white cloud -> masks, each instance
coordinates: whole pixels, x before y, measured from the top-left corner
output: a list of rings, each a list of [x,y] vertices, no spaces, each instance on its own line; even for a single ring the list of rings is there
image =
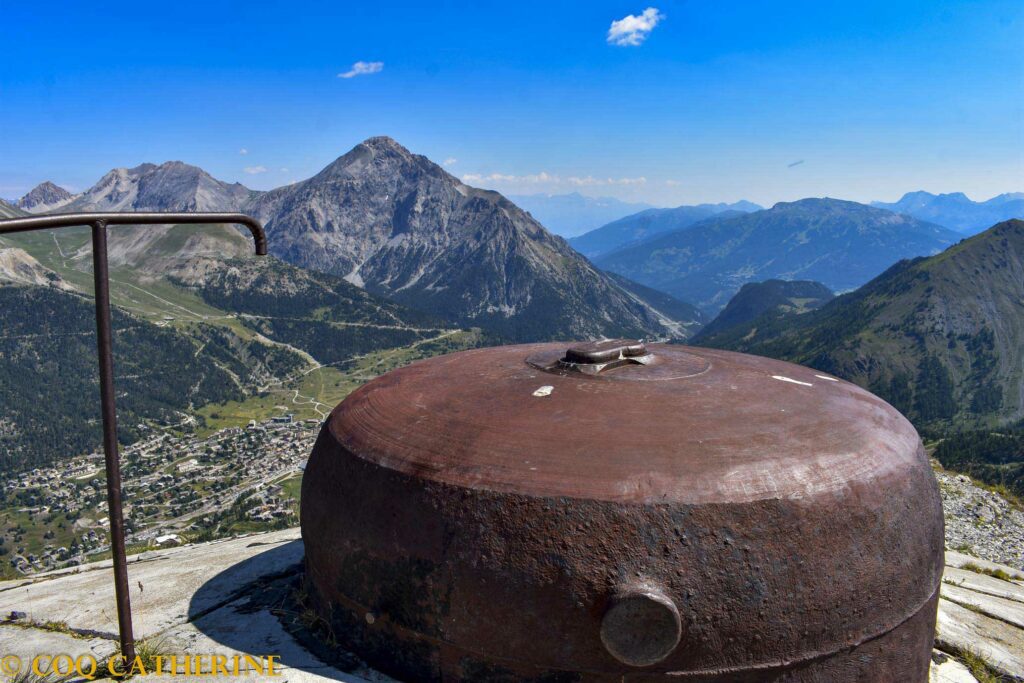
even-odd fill
[[[547,185],[553,187],[561,187],[567,185],[574,187],[613,186],[632,186],[643,185],[647,183],[647,177],[598,178],[590,175],[584,177],[572,176],[565,178],[542,171],[534,174],[519,175],[498,173],[482,174],[472,173],[464,174],[461,179],[466,183],[479,183],[491,185],[516,186],[520,187],[525,186]]]
[[[672,187],[678,186],[682,184],[681,182],[677,180],[672,180],[670,179],[665,181],[665,185]]]
[[[242,148],[239,150],[239,154],[242,155],[246,155],[249,153],[248,152],[247,148]]]
[[[646,184],[647,180],[646,177],[626,178],[596,178],[589,175],[585,177],[568,177],[567,182],[572,185],[578,187],[612,185],[639,185]]]
[[[384,66],[384,62],[373,62],[357,61],[352,66],[349,71],[337,74],[338,77],[348,79],[356,76],[372,74],[381,72]]]
[[[651,32],[665,16],[657,8],[649,7],[639,15],[628,15],[621,19],[612,22],[608,31],[607,40],[609,44],[620,46],[638,46],[642,44]]]
[[[261,165],[257,165],[255,166],[250,166],[243,169],[245,173],[252,175],[260,174],[267,172],[267,168]]]
[[[457,159],[453,157],[448,157],[450,158],[445,159],[443,163],[444,166],[448,167],[453,165],[457,163]]]
[[[543,172],[536,174],[530,174],[519,176],[507,174],[496,173],[492,173],[488,175],[476,174],[464,174],[461,179],[467,183],[480,182],[503,183],[532,184],[557,184],[561,182],[560,177]]]
[[[288,173],[289,171],[290,170],[286,167],[282,167],[281,169],[280,167],[280,172],[284,173]]]

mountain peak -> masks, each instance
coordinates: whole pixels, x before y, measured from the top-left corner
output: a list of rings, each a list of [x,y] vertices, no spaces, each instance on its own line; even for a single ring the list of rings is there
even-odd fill
[[[393,172],[385,169],[394,166],[402,167],[417,165],[434,168],[443,173],[441,168],[424,157],[415,155],[389,136],[375,136],[362,141],[346,153],[337,158],[307,182],[316,182],[341,178],[350,179]]]
[[[499,193],[469,187],[427,158],[413,153],[387,136],[365,139],[308,181],[267,192],[246,207],[265,224],[273,237],[271,247],[276,255],[298,265],[335,274],[358,286],[460,324],[483,327],[509,340],[609,336],[683,335],[677,321],[669,320],[580,257],[562,240],[549,234],[539,222]]]
[[[821,210],[823,209],[838,210],[847,210],[870,209],[868,206],[852,201],[839,199],[828,197],[810,197],[788,202],[779,202],[772,206],[772,210],[803,209]]]
[[[91,188],[73,198],[67,205],[70,209],[93,211],[237,211],[253,192],[238,183],[231,184],[215,179],[203,169],[177,160],[170,160],[160,164],[146,163],[130,168],[115,168],[108,172]]]
[[[922,190],[917,191],[906,192],[901,198],[898,203],[917,200],[928,200],[933,199],[938,195]]]
[[[63,188],[47,180],[38,185],[15,203],[17,207],[33,213],[52,210],[66,204],[73,198],[72,194]]]
[[[364,140],[361,144],[372,149],[388,149],[408,153],[410,151],[392,138],[388,136],[374,136]]]
[[[894,203],[872,202],[873,206],[912,216],[968,234],[973,234],[1006,219],[1024,217],[1024,193],[1008,193],[994,197],[986,201],[975,202],[962,192],[945,193],[937,195],[922,191],[906,193],[899,201]]]

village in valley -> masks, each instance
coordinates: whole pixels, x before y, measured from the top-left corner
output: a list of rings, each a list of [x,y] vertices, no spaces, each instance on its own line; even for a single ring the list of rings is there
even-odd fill
[[[297,420],[289,413],[241,427],[228,427],[207,436],[149,427],[150,436],[122,450],[123,496],[127,545],[135,551],[264,530],[284,528],[298,524],[298,503],[301,474],[321,424],[317,419]],[[109,557],[110,544],[103,454],[91,453],[13,475],[4,480],[0,506],[0,562],[4,576],[15,576],[72,566]]]

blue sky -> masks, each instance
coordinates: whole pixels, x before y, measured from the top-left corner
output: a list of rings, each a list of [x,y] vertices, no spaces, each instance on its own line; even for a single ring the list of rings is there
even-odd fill
[[[309,176],[368,136],[386,133],[471,183],[511,193],[578,191],[666,205],[747,198],[765,204],[808,196],[893,200],[908,190],[963,191],[976,200],[1024,186],[1024,2],[862,1],[731,2],[650,0],[646,2],[317,2],[35,3],[0,0],[0,197],[16,197],[44,178],[82,190],[111,168],[178,159],[201,166],[219,178],[264,190]],[[613,22],[628,18],[619,33],[609,34]]]

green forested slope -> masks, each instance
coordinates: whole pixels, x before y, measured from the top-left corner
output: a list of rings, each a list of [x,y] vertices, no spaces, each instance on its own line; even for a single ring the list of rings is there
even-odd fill
[[[872,389],[923,427],[957,425],[986,426],[1024,418],[1024,221],[1015,220],[999,224],[932,257],[900,262],[856,291],[837,298],[816,311],[801,315],[789,314],[770,321],[757,320],[703,342],[710,345],[795,361],[837,374]]]
[[[100,436],[97,363],[94,308],[91,299],[49,287],[0,285],[0,412],[0,470],[6,471],[40,464],[97,448]],[[204,343],[170,328],[161,328],[116,309],[113,314],[115,365],[121,440],[130,441],[138,437],[140,423],[147,419],[174,422],[181,421],[180,412],[196,405],[239,398],[251,376],[285,373],[302,361],[290,352],[244,341],[220,331],[206,336]]]

